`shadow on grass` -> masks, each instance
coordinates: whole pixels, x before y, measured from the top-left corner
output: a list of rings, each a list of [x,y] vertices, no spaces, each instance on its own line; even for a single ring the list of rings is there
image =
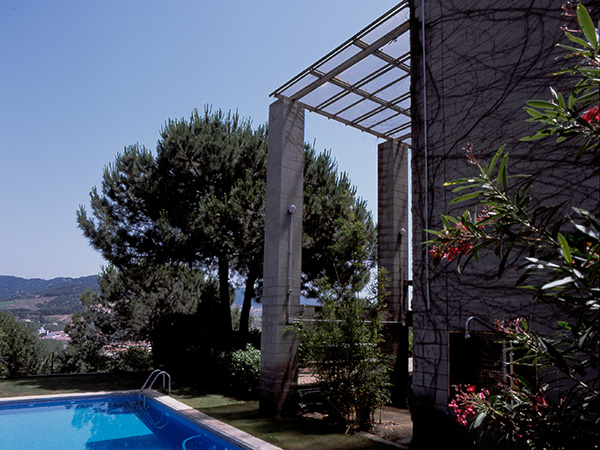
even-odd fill
[[[344,429],[330,426],[323,420],[296,417],[290,418],[273,418],[261,416],[258,401],[251,401],[232,405],[203,408],[198,408],[203,412],[215,418],[287,450],[309,450],[317,448],[321,450],[381,450],[394,448],[385,444],[376,442],[359,435],[344,435]]]
[[[65,393],[98,392],[103,391],[138,389],[141,387],[149,373],[141,372],[143,373],[114,373],[38,376],[27,377],[23,378],[4,380],[0,381],[0,397],[7,397],[33,395],[43,395]]]

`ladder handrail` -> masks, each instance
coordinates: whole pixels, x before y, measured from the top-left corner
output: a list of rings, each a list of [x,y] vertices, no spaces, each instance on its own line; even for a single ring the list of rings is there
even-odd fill
[[[162,371],[160,369],[156,369],[154,370],[153,370],[144,383],[140,391],[143,391],[146,387],[146,386],[154,374],[158,372],[158,373]]]
[[[138,399],[138,403],[142,403],[142,397],[143,399],[143,406],[145,407],[146,394],[144,395],[145,391],[150,391],[153,385],[162,374],[163,388],[164,390],[165,386],[165,380],[168,379],[168,395],[172,394],[171,393],[171,377],[165,370],[155,369],[147,378],[139,392]]]
[[[165,379],[168,379],[168,390],[169,396],[171,393],[171,377],[165,370],[155,369],[149,376],[144,383],[139,392],[143,392],[145,389],[150,390],[157,379],[162,375],[163,377],[163,389],[165,386]],[[150,380],[150,383],[146,389],[146,386]]]

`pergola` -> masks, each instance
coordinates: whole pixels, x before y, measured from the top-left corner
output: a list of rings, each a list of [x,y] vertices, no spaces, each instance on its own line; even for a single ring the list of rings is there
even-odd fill
[[[403,1],[335,49],[276,90],[270,95],[279,98],[285,97],[291,100],[301,102],[304,108],[376,136],[385,140],[405,140],[410,138],[410,59],[408,8],[408,1]]]
[[[388,351],[397,356],[396,385],[405,388],[408,375],[408,360],[398,353],[408,346],[406,325],[408,273],[408,240],[403,238],[408,228],[408,182],[407,157],[410,134],[410,79],[409,4],[403,1],[331,52],[273,92],[277,100],[270,105],[265,232],[265,249],[263,283],[263,321],[261,375],[261,410],[279,413],[285,406],[296,380],[297,365],[295,337],[287,327],[300,316],[300,286],[301,270],[304,145],[304,109],[312,111],[383,139],[378,148],[378,265],[387,269],[390,278],[387,322],[394,325],[388,331]]]

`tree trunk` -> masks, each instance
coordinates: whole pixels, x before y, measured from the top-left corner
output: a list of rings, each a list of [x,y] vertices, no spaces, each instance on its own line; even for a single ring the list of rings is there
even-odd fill
[[[259,272],[256,267],[251,266],[245,284],[245,289],[243,303],[240,315],[239,333],[240,343],[246,344],[248,340],[249,328],[249,319],[252,301],[255,295],[255,291],[254,288]]]
[[[227,258],[219,257],[218,262],[219,291],[219,295],[217,312],[218,316],[215,320],[219,325],[219,336],[224,347],[229,347],[232,336],[231,311],[229,285],[228,274],[229,276],[229,263]]]

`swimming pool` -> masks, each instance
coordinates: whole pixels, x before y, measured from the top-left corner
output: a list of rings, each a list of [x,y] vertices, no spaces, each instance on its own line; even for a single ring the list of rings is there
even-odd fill
[[[57,398],[53,396],[0,401],[0,449],[21,450],[105,450],[128,449],[163,450],[272,450],[277,448],[220,422],[167,397],[147,398],[142,402],[137,393],[121,394],[117,395],[112,393],[107,395],[76,396]]]

